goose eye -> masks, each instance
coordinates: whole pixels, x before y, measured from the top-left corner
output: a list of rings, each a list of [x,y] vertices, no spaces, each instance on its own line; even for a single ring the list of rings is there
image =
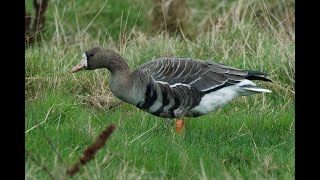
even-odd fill
[[[88,56],[92,57],[95,55],[91,54]]]

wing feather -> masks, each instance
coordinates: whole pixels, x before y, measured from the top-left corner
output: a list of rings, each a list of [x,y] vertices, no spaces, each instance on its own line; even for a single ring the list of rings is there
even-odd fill
[[[211,62],[211,61],[198,60],[194,60],[189,58],[159,58],[144,64],[137,68],[137,71],[144,70],[148,70],[148,71],[154,80],[160,83],[167,83],[171,86],[179,84],[187,86],[196,88],[201,91],[208,91],[217,88],[232,85],[237,83],[245,79],[246,77],[254,75],[262,75],[260,74],[251,74],[255,71],[250,71],[251,75],[250,73],[248,76],[248,70],[243,70],[232,67],[227,66],[223,64]],[[256,72],[263,73],[258,71]]]

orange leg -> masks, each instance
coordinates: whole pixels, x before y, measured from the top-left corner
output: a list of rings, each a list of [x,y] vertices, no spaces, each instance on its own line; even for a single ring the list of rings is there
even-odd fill
[[[184,128],[184,123],[183,119],[176,119],[176,133],[180,133]]]

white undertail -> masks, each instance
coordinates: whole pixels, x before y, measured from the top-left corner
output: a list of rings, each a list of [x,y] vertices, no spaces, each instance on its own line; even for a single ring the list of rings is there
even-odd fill
[[[216,91],[211,92],[203,96],[201,100],[199,105],[192,109],[191,111],[198,112],[202,114],[206,114],[215,110],[221,107],[229,102],[235,98],[241,96],[246,96],[251,95],[258,92],[271,92],[273,91],[256,86],[256,84],[249,80],[244,80],[240,82],[240,83],[222,88]]]

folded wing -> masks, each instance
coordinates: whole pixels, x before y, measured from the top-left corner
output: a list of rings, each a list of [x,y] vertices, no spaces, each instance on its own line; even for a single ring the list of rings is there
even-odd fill
[[[208,61],[199,60],[195,60],[188,58],[159,58],[144,64],[136,70],[142,70],[149,73],[153,79],[159,83],[168,84],[172,87],[180,85],[186,86],[193,87],[203,92],[212,91],[224,87],[235,84],[245,79],[256,80],[271,81],[259,75],[266,75],[268,74],[258,71],[243,70],[231,67],[221,64]]]

